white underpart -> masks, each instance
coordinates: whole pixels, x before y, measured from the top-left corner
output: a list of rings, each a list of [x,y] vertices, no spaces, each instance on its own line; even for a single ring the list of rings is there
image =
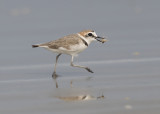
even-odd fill
[[[40,46],[38,47],[48,48],[48,46]]]
[[[83,43],[81,43],[79,44],[71,45],[70,48],[71,49],[67,49],[63,47],[63,46],[57,49],[52,49],[47,46],[39,46],[44,48],[55,53],[59,53],[66,54],[73,56],[77,56],[77,54],[81,52],[88,47]]]
[[[71,45],[70,47],[70,51],[71,55],[75,56],[79,53],[86,49],[88,47],[83,43],[79,43],[81,44]]]

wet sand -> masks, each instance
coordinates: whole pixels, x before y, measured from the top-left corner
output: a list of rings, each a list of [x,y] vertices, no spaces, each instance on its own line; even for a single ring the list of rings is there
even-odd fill
[[[82,1],[71,1],[71,3],[67,1],[47,1],[33,0],[35,1],[12,0],[8,1],[2,0],[0,3],[0,59],[0,114],[76,114],[104,114],[108,113],[115,114],[160,114],[160,27],[160,14],[159,16],[160,7],[159,6],[160,2],[155,0],[130,0],[104,1],[96,1],[88,0],[84,2]],[[30,45],[55,40],[63,36],[81,31],[84,29],[92,29],[96,31],[97,35],[107,37],[108,42],[102,44],[98,42],[95,42],[90,45],[88,49],[81,53],[75,60],[75,64],[87,66],[92,69],[94,73],[89,73],[83,69],[74,68],[70,66],[70,56],[62,55],[59,59],[57,69],[57,73],[61,76],[57,78],[58,88],[56,88],[55,81],[51,78],[56,56],[57,55],[40,48],[34,49]]]
[[[135,67],[140,65],[145,66],[145,64],[151,64],[158,67],[160,60],[147,61],[143,62],[143,59],[134,59],[139,62],[125,62],[125,61],[118,63],[110,63],[110,61],[106,61],[106,63],[102,64],[97,64],[92,68],[95,70],[95,74],[93,76],[81,75],[80,74],[83,70],[73,74],[59,77],[57,80],[59,88],[55,88],[55,83],[51,76],[43,78],[36,78],[22,79],[23,75],[20,75],[21,79],[3,80],[0,81],[0,91],[1,89],[0,98],[1,99],[0,106],[0,112],[4,114],[8,114],[10,113],[14,114],[29,113],[49,113],[47,114],[54,113],[91,113],[127,113],[131,114],[138,113],[150,114],[151,112],[155,114],[160,113],[159,106],[160,108],[160,90],[159,92],[160,84],[160,76],[159,78],[160,71],[156,70],[153,72],[151,72],[152,68],[151,66],[141,67]],[[41,73],[41,68],[34,68],[32,71],[36,70],[37,72]],[[58,66],[62,69],[65,69],[66,65],[61,64]],[[28,68],[23,68],[23,72],[28,71]],[[104,98],[97,99],[97,97],[101,96],[104,95]],[[25,75],[36,75],[30,71],[30,74]],[[71,72],[70,69],[65,72]],[[13,77],[17,77],[17,75],[13,75]],[[87,98],[82,98],[87,95]],[[72,86],[70,82],[71,82],[72,80]],[[116,68],[114,69],[110,67]],[[12,72],[14,71],[12,68]]]

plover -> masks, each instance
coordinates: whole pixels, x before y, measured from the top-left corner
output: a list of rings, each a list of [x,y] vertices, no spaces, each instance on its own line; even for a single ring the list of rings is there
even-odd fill
[[[73,62],[74,57],[78,54],[84,50],[89,46],[92,41],[96,41],[96,40],[103,43],[107,40],[106,39],[102,37],[97,36],[95,32],[92,30],[84,30],[78,33],[65,36],[57,40],[55,40],[45,43],[34,45],[32,45],[33,48],[38,47],[42,47],[53,52],[58,53],[58,55],[56,57],[56,61],[53,74],[52,75],[53,78],[55,79],[58,75],[56,73],[56,68],[59,56],[62,54],[66,54],[71,56],[71,61],[70,65],[73,67],[77,67],[82,68],[87,70],[88,72],[93,73],[93,71],[89,68],[85,66],[74,65]]]

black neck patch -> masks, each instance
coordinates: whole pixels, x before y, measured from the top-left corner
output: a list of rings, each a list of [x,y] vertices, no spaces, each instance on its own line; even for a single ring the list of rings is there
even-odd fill
[[[81,37],[81,39],[86,46],[88,47],[88,43],[83,39]]]

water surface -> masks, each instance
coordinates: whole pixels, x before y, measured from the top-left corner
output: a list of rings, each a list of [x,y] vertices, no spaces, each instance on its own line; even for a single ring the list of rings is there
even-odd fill
[[[160,47],[160,28],[159,1],[140,0],[138,1],[134,0],[106,1],[93,1],[89,0],[85,1],[43,1],[39,0],[31,1],[20,0],[16,1],[13,0],[7,1],[2,0],[0,6],[0,25],[0,83],[0,113],[7,114],[34,114],[45,113],[49,114],[54,113],[64,114],[85,113],[99,113],[104,114],[108,113],[131,114],[139,113],[144,114],[160,114],[160,83],[160,55],[159,51]],[[57,80],[59,86],[58,90],[55,86],[55,82],[51,76],[53,69],[56,55],[50,52],[40,48],[32,49],[31,45],[33,44],[47,42],[69,34],[78,32],[84,29],[92,29],[96,31],[99,36],[107,36],[109,41],[103,44],[96,42],[92,43],[89,48],[80,54],[75,60],[75,64],[85,65],[91,68],[95,72],[92,74],[82,69],[70,67],[70,56],[62,55],[59,59],[57,70],[57,72],[60,76]],[[66,101],[61,98],[69,98],[79,96],[88,96],[92,96],[91,99],[83,100]],[[105,98],[97,99],[97,97],[104,95]]]

